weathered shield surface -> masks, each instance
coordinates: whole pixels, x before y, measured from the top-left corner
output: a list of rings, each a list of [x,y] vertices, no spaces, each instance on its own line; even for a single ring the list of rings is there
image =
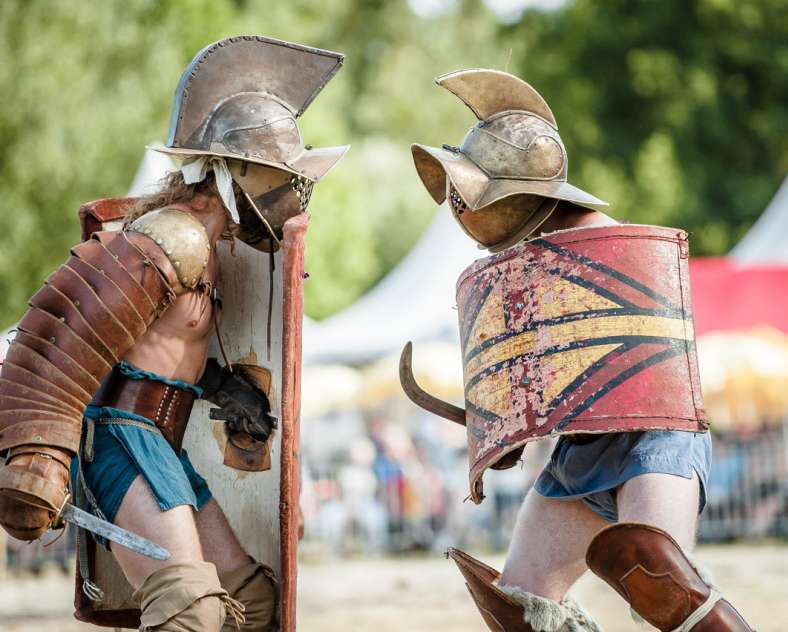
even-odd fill
[[[263,461],[271,467],[262,471],[245,471],[224,465],[228,456],[227,437],[222,424],[209,419],[207,402],[197,401],[194,407],[183,443],[197,471],[205,477],[214,496],[222,507],[241,543],[249,554],[272,568],[280,582],[280,631],[289,632],[295,630],[296,550],[298,540],[299,438],[302,302],[304,237],[309,216],[302,214],[289,219],[284,228],[283,247],[275,254],[273,281],[273,309],[268,339],[269,254],[255,250],[242,243],[236,243],[234,255],[228,244],[220,243],[223,307],[221,330],[230,361],[262,366],[271,372],[272,413],[280,418],[280,427],[269,442],[270,454]],[[77,579],[76,605],[78,618],[109,626],[138,627],[139,611],[130,598],[132,590],[113,557],[89,541],[88,546],[92,578],[106,593],[102,603],[91,602],[83,595]],[[95,230],[120,227],[119,219],[128,200],[108,200],[82,208],[80,214],[85,239]],[[208,355],[222,357],[214,338]]]
[[[551,234],[474,263],[458,279],[457,293],[463,356],[472,499],[477,503],[483,500],[481,474],[508,454],[521,448],[530,440],[562,434],[666,429],[702,431],[707,428],[699,383],[689,291],[687,234],[677,229],[634,225],[573,229]]]

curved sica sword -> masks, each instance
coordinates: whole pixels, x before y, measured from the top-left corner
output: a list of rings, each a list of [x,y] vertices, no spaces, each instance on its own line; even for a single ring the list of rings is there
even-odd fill
[[[404,347],[400,357],[399,370],[400,383],[405,393],[412,402],[427,411],[464,426],[466,425],[466,414],[464,409],[444,401],[428,393],[421,388],[416,381],[412,369],[412,342],[408,341]]]

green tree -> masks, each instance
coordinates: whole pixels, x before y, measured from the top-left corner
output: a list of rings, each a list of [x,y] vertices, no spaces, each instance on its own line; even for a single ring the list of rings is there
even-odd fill
[[[83,201],[125,194],[147,143],[166,136],[173,90],[184,66],[205,43],[238,33],[260,33],[346,53],[345,66],[300,121],[304,139],[315,146],[350,143],[354,149],[316,189],[310,208],[313,218],[307,241],[306,307],[310,316],[322,318],[353,302],[393,267],[429,223],[437,209],[413,170],[409,148],[411,142],[457,144],[474,119],[456,98],[434,86],[433,77],[459,68],[485,66],[513,71],[539,88],[554,109],[569,151],[571,179],[614,204],[612,213],[620,219],[680,226],[692,230],[695,252],[723,254],[756,218],[788,169],[788,113],[786,0],[575,1],[556,12],[527,11],[517,23],[502,25],[479,0],[459,0],[447,12],[427,20],[416,16],[405,0],[296,0],[283,3],[246,0],[110,0],[78,2],[6,0],[0,4],[0,77],[7,97],[0,102],[0,201],[0,328],[19,318],[27,299],[79,238],[76,210]]]
[[[576,0],[557,13],[526,12],[518,23],[501,28],[501,42],[515,49],[512,69],[539,89],[554,109],[570,158],[570,177],[611,203],[612,214],[622,220],[678,226],[690,230],[694,254],[723,254],[729,250],[759,215],[788,170],[788,3],[784,0],[605,0]]]

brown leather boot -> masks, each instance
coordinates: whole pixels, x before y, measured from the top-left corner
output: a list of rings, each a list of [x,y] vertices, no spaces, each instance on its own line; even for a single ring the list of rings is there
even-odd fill
[[[728,601],[722,599],[720,594],[703,579],[675,541],[665,532],[653,526],[635,523],[619,523],[603,530],[592,540],[585,558],[590,569],[614,588],[631,606],[636,613],[663,632],[753,632],[750,627]]]
[[[466,585],[486,624],[492,632],[602,632],[586,613],[570,600],[565,600],[560,603],[522,591],[518,588],[498,585],[500,574],[490,567],[459,550],[451,548],[446,554],[457,564],[466,581]]]

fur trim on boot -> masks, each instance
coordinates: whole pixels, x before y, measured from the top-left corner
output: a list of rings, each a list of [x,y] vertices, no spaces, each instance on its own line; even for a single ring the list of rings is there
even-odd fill
[[[569,616],[567,620],[567,628],[568,632],[603,632],[603,630],[582,607],[569,597],[566,597],[560,604],[569,612]]]
[[[561,603],[529,593],[516,586],[498,586],[499,590],[521,605],[523,609],[523,620],[536,632],[602,632],[602,630],[581,607],[569,598],[564,599]]]
[[[524,591],[516,586],[497,586],[503,592],[522,606],[524,611],[523,618],[536,632],[559,632],[566,622],[567,612],[559,603]]]

